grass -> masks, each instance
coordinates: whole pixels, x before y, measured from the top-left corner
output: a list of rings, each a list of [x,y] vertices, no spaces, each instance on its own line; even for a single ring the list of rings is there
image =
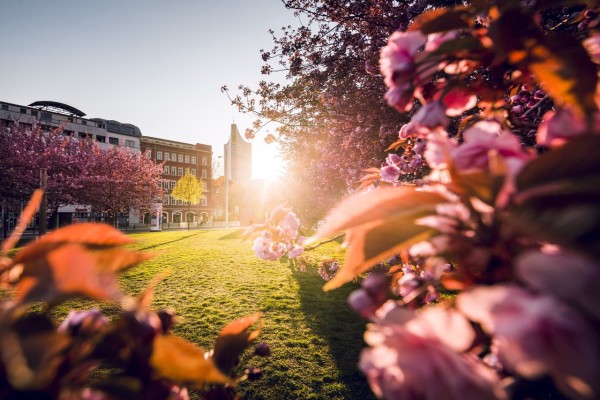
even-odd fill
[[[239,392],[243,399],[374,399],[357,366],[365,323],[350,310],[346,303],[347,295],[356,287],[349,285],[332,292],[325,293],[321,290],[324,282],[312,267],[306,272],[295,271],[286,264],[262,261],[253,254],[250,242],[241,242],[233,230],[195,230],[166,232],[136,233],[131,235],[138,242],[132,247],[155,253],[156,257],[122,275],[121,281],[124,292],[134,295],[140,293],[156,275],[169,268],[171,272],[155,289],[154,309],[174,307],[181,322],[174,327],[174,333],[207,348],[211,348],[219,332],[229,321],[258,312],[262,313],[265,325],[258,340],[267,342],[271,346],[272,356],[267,360],[249,360],[250,350],[243,359],[241,364],[246,366],[257,361],[259,365],[265,364],[265,374],[260,381],[241,384]],[[310,253],[312,261],[332,256],[343,257],[338,244],[333,242]],[[69,302],[55,311],[56,318],[64,318],[70,308],[80,309],[89,308],[93,303],[78,300]],[[116,306],[102,305],[109,316],[117,311]]]

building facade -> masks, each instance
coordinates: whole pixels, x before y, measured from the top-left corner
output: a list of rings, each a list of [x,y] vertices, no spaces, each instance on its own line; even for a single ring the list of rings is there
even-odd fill
[[[235,183],[242,182],[250,182],[252,178],[252,147],[251,143],[245,141],[241,135],[236,124],[234,122],[231,126],[229,141],[224,145],[225,165],[226,170],[225,174],[231,182]]]
[[[192,144],[152,137],[145,136],[141,137],[141,151],[148,154],[150,158],[163,167],[161,186],[163,190],[162,209],[162,224],[178,223],[190,221],[200,223],[208,222],[212,214],[213,209],[209,195],[211,187],[212,171],[212,146],[198,143]],[[194,176],[202,180],[204,196],[198,205],[187,205],[180,200],[176,200],[171,194],[178,179],[182,177],[187,170]]]

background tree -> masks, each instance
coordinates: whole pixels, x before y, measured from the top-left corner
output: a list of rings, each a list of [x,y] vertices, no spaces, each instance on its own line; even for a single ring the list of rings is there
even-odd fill
[[[188,231],[190,227],[190,211],[191,205],[197,205],[203,197],[203,184],[201,179],[198,179],[188,171],[186,171],[185,175],[180,178],[176,183],[176,185],[171,194],[175,199],[185,201],[188,207],[188,211],[186,218],[188,225]]]
[[[131,209],[143,209],[148,208],[156,196],[162,194],[158,184],[162,169],[146,156],[118,147],[102,150],[97,143],[87,140],[82,140],[63,135],[60,129],[46,132],[39,127],[29,128],[16,124],[1,130],[0,135],[0,179],[3,183],[0,193],[2,201],[9,204],[25,203],[40,182],[40,168],[48,168],[48,205],[51,220],[61,206],[77,204],[91,205],[94,211],[107,212],[111,215]]]
[[[285,73],[285,83],[278,83],[265,79],[256,89],[240,86],[241,93],[231,99],[243,111],[254,113],[259,118],[254,126],[256,130],[273,120],[278,123],[279,141],[285,158],[290,164],[289,178],[291,204],[305,221],[318,219],[333,203],[355,186],[367,168],[380,165],[385,159],[384,149],[397,140],[399,128],[410,119],[387,106],[384,96],[386,89],[379,71],[379,54],[391,33],[398,29],[406,29],[409,23],[426,9],[460,3],[449,0],[416,1],[358,0],[291,0],[282,2],[302,20],[302,26],[295,28],[283,27],[279,36],[272,31],[274,46],[270,51],[260,51],[265,64],[261,71],[268,76]],[[420,174],[423,164],[413,166],[413,173],[406,176],[407,181]],[[246,137],[253,137],[257,131],[248,131]],[[413,144],[408,142],[407,149]]]

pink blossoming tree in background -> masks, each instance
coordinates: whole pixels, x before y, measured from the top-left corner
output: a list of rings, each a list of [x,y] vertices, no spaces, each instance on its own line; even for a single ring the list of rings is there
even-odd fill
[[[401,112],[411,111],[412,119],[399,129],[398,140],[390,152],[407,141],[419,145],[421,158],[430,171],[416,186],[402,180],[402,155],[391,152],[380,170],[371,169],[363,184],[368,189],[350,196],[330,211],[322,228],[305,245],[345,232],[348,251],[345,263],[323,288],[330,291],[369,272],[375,264],[385,262],[386,272],[371,273],[348,299],[351,306],[370,322],[364,337],[369,347],[361,353],[359,365],[377,397],[392,399],[594,399],[600,397],[600,294],[596,291],[600,276],[600,159],[596,154],[600,145],[598,72],[598,32],[600,10],[591,2],[582,0],[514,1],[472,1],[452,7],[426,10],[405,30],[392,33],[380,53],[380,71],[387,91],[384,97],[390,106]],[[399,265],[386,262],[392,257],[401,260]]]

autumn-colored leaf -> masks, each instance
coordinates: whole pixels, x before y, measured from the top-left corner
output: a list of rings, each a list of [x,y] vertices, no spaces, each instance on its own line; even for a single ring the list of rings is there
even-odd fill
[[[237,364],[240,356],[251,341],[255,339],[260,333],[261,327],[249,332],[249,328],[259,320],[260,314],[253,315],[239,319],[228,324],[221,332],[215,343],[213,358],[219,369],[228,375]]]
[[[526,165],[516,178],[517,193],[514,198],[515,205],[509,220],[518,229],[537,238],[581,251],[600,259],[600,175],[600,159],[596,154],[600,144],[600,135],[587,134],[573,138],[563,146],[540,156]]]
[[[119,296],[119,292],[116,277],[113,273],[104,271],[97,266],[97,260],[89,251],[79,244],[66,244],[50,251],[42,257],[26,259],[23,263],[23,272],[16,286],[17,298],[22,302],[45,301],[54,301],[71,296],[82,295],[101,300],[116,300]]]
[[[79,224],[73,224],[59,229],[43,236],[37,243],[51,243],[62,242],[77,243],[92,246],[104,247],[117,246],[133,243],[132,239],[117,229],[109,225],[98,223],[83,223]]]
[[[530,54],[529,67],[543,86],[545,91],[559,104],[568,105],[582,118],[596,111],[597,107],[595,101],[596,88],[598,80],[597,69],[588,54],[579,41],[570,35],[562,34],[554,34],[546,37],[543,43],[539,43],[532,48]]]
[[[356,194],[343,202],[330,213],[323,227],[309,242],[312,242],[347,229],[346,242],[349,246],[349,252],[345,264],[332,280],[325,285],[324,290],[330,290],[336,288],[353,279],[370,268],[377,262],[387,257],[398,253],[415,243],[428,238],[436,232],[434,229],[416,224],[416,220],[435,213],[436,205],[448,201],[445,197],[438,193],[421,191],[414,188],[389,188]]]
[[[307,242],[311,243],[348,229],[388,217],[392,218],[403,217],[409,218],[415,215],[421,217],[425,214],[433,212],[435,205],[448,200],[439,193],[423,191],[413,188],[385,188],[356,194],[350,197],[334,208],[326,218],[324,226]]]
[[[43,195],[43,190],[37,189],[33,194],[26,207],[23,211],[20,217],[16,228],[7,239],[3,243],[1,249],[2,252],[5,252],[11,249],[15,246],[31,220],[34,216],[41,202]]]
[[[416,18],[409,28],[409,31],[419,30],[425,34],[428,34],[452,30],[469,28],[473,23],[468,7],[460,6],[452,8],[440,8],[424,12]]]
[[[117,248],[112,248],[104,250],[91,252],[91,255],[95,258],[95,262],[99,270],[109,272],[116,273],[128,269],[153,257],[153,254],[130,250]]]
[[[190,384],[197,387],[209,383],[226,384],[230,379],[222,373],[215,365],[212,359],[205,356],[205,351],[196,345],[176,336],[170,335],[157,335],[154,340],[152,353],[150,359],[150,363],[156,373],[160,376],[178,383]]]

